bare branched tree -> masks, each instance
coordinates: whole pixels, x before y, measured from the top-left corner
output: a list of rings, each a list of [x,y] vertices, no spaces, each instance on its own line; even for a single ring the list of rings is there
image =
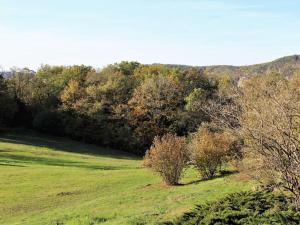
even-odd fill
[[[265,177],[270,182],[283,187],[294,195],[296,203],[300,206],[300,91],[299,87],[300,83],[300,76],[295,76],[288,80],[278,75],[269,75],[256,77],[248,81],[242,89],[242,94],[238,102],[242,108],[242,114],[240,118],[241,132],[245,140],[249,150],[255,158],[259,158],[261,163],[258,163],[257,171]]]
[[[226,97],[218,95],[204,103],[197,105],[201,110],[209,115],[210,119],[220,127],[225,128],[230,128],[235,135],[244,140],[244,169],[250,174],[255,177],[266,183],[282,187],[292,193],[297,204],[300,205],[300,87],[300,74],[288,79],[283,76],[272,74],[254,77],[244,81],[242,85],[232,89],[232,93]]]

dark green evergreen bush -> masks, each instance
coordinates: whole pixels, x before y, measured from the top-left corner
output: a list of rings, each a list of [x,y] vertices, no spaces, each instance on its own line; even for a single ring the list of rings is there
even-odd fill
[[[268,191],[258,191],[256,192],[245,192],[233,194],[219,201],[207,204],[199,205],[193,210],[185,214],[174,222],[167,222],[163,224],[168,225],[212,225],[231,224],[235,225],[242,224],[254,225],[263,224],[284,224],[293,225],[300,224],[300,214],[290,202],[286,196],[282,195],[276,195]]]

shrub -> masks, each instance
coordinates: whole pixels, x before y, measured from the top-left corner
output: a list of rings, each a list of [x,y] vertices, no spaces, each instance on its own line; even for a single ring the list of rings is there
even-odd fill
[[[197,168],[201,175],[203,179],[209,179],[213,177],[221,166],[227,160],[227,156],[232,142],[232,139],[230,135],[224,132],[213,131],[207,126],[205,126],[200,128],[192,137],[192,140],[190,146],[192,164]]]
[[[190,212],[186,213],[174,222],[167,222],[163,224],[172,225],[192,225],[233,224],[247,224],[251,225],[260,224],[299,224],[300,216],[295,207],[291,204],[289,199],[283,195],[275,195],[274,193],[267,191],[258,191],[254,192],[245,192],[232,194],[221,200],[207,204],[200,205]]]
[[[144,165],[150,168],[156,172],[160,174],[160,175],[166,183],[168,185],[174,185],[178,184],[184,169],[187,165],[188,159],[188,155],[186,139],[183,137],[178,137],[172,134],[167,134],[162,137],[155,137],[152,145],[146,153],[144,160]]]

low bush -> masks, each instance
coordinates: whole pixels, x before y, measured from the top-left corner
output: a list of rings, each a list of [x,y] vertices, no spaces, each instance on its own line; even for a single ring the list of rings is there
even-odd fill
[[[175,135],[171,134],[167,134],[161,138],[156,136],[151,147],[146,153],[144,160],[144,165],[150,168],[154,171],[160,174],[160,175],[166,183],[168,185],[174,185],[178,184],[184,169],[187,165],[189,159],[188,155],[186,139],[183,137],[179,137]]]
[[[205,126],[200,128],[193,136],[190,144],[191,158],[193,165],[196,167],[203,179],[211,179],[221,167],[224,162],[226,162],[229,151],[232,141],[230,135],[223,132],[215,131],[211,130],[208,126]]]
[[[263,224],[284,224],[295,225],[300,223],[300,214],[292,204],[291,204],[289,199],[283,195],[277,195],[268,191],[258,191],[254,192],[245,192],[232,194],[221,200],[208,204],[200,205],[190,212],[185,214],[174,222],[167,222],[162,224],[169,225],[216,225],[229,224],[233,225],[242,224],[254,225]]]

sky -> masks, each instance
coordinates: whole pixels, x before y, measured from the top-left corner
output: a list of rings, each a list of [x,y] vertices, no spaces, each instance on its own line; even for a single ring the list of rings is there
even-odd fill
[[[200,65],[215,65],[219,64],[246,65],[270,61],[287,55],[300,54],[300,0],[50,0],[0,0],[0,66],[6,70],[14,66],[36,69],[43,64],[62,65],[85,64],[100,68],[108,64],[123,61],[137,61],[143,63],[158,63]]]

